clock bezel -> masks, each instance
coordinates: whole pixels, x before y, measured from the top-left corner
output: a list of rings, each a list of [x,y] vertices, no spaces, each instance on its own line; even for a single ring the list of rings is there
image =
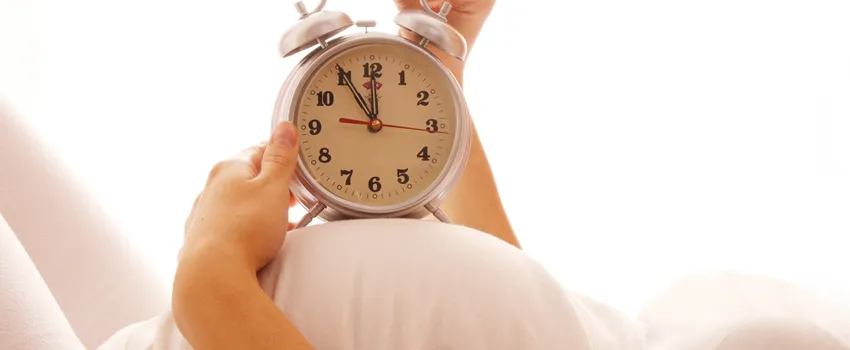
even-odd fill
[[[435,71],[447,80],[451,96],[455,102],[456,131],[451,152],[441,173],[424,189],[416,196],[403,202],[382,206],[371,206],[344,199],[321,186],[309,173],[299,151],[296,170],[290,188],[299,203],[309,210],[319,203],[327,207],[317,216],[326,221],[363,218],[423,218],[431,214],[426,205],[436,208],[459,179],[468,160],[471,143],[471,121],[462,88],[450,70],[431,52],[411,41],[400,36],[377,32],[345,36],[329,41],[326,47],[316,49],[304,57],[296,66],[282,86],[277,99],[272,120],[272,129],[280,121],[286,120],[296,124],[300,100],[307,91],[308,83],[321,66],[349,50],[366,45],[400,45],[421,56],[436,67]]]

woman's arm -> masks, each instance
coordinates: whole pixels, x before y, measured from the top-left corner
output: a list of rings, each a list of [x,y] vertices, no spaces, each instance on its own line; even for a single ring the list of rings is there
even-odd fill
[[[182,258],[187,260],[179,266],[175,280],[173,313],[182,334],[193,347],[199,349],[285,349],[289,350],[312,349],[312,347],[260,287],[254,269],[248,265],[237,263],[242,260],[235,257],[233,253],[214,246],[210,246],[183,252]]]
[[[454,223],[476,229],[490,234],[516,247],[521,248],[518,240],[511,226],[501,200],[486,154],[474,128],[470,157],[468,164],[456,186],[447,196],[441,207]]]
[[[298,135],[292,123],[284,122],[277,126],[268,145],[251,147],[234,158],[218,163],[211,172],[204,189],[196,201],[186,223],[186,233],[175,278],[172,299],[172,311],[177,328],[193,348],[209,350],[222,349],[308,349],[312,347],[262,289],[257,279],[257,272],[276,255],[283,243],[289,223],[287,212],[293,201],[288,189],[297,159]]]
[[[469,160],[464,172],[455,187],[447,196],[441,208],[454,223],[488,233],[516,247],[521,248],[504,209],[490,165],[476,130],[473,125],[473,135]],[[471,52],[479,34],[495,4],[495,0],[452,0],[453,8],[447,19],[449,24],[461,33],[467,41],[468,51]],[[430,50],[452,71],[459,83],[463,85],[464,62],[452,57],[436,48]],[[399,9],[420,8],[419,0],[396,0]],[[402,30],[401,35],[415,41],[419,41],[413,34]],[[430,1],[429,3],[436,11],[442,5],[442,1]]]

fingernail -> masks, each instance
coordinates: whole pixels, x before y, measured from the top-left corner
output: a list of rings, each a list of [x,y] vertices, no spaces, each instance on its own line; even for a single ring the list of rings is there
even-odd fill
[[[276,128],[273,135],[272,142],[276,144],[284,146],[291,147],[295,146],[296,138],[297,137],[294,125],[288,122],[281,122]]]

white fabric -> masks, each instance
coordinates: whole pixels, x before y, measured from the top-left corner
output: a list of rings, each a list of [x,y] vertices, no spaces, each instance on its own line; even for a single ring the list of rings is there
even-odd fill
[[[265,289],[316,349],[347,350],[351,349],[388,350],[413,349],[486,349],[490,350],[545,349],[608,349],[627,350],[643,348],[638,326],[624,315],[604,305],[565,291],[545,269],[523,252],[489,235],[467,228],[430,221],[402,220],[360,220],[316,225],[291,232],[279,256],[261,274],[261,281]],[[103,345],[102,350],[131,349],[189,349],[167,313],[157,318],[127,327]]]
[[[651,301],[641,313],[638,324],[616,310],[581,295],[564,291],[538,264],[514,248],[478,231],[436,223],[393,220],[377,220],[317,225],[291,233],[281,254],[260,277],[265,289],[319,349],[433,348],[433,342],[456,342],[458,349],[615,349],[686,350],[850,350],[850,308],[789,283],[768,278],[734,273],[698,275],[683,279]],[[20,243],[4,222],[0,229],[0,350],[83,349]],[[111,337],[100,349],[190,349],[175,327],[168,311],[156,317],[125,327]]]
[[[793,284],[767,277],[725,272],[694,275],[681,280],[650,301],[639,315],[639,319],[645,326],[646,338],[652,349],[705,350],[850,350],[850,306],[813,293]]]
[[[23,247],[0,215],[0,350],[74,350],[85,349],[74,333],[59,307]]]
[[[167,280],[157,275],[99,206],[73,176],[71,171],[45,146],[26,122],[26,117],[17,113],[0,97],[0,211],[24,247],[82,342],[89,348],[94,348],[123,326],[156,316],[168,308],[170,298]]]

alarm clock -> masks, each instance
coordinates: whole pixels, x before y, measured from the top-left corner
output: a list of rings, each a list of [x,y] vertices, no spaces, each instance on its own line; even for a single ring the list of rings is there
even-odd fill
[[[432,10],[425,0],[421,0],[422,10],[404,10],[395,17],[395,23],[403,30],[414,34],[414,40],[395,34],[368,31],[376,25],[374,21],[354,21],[344,12],[323,10],[327,0],[323,0],[310,12],[301,0],[294,5],[301,19],[286,31],[279,43],[280,54],[284,58],[312,48],[296,65],[281,87],[274,108],[272,126],[287,120],[294,124],[300,134],[297,165],[290,189],[297,201],[308,210],[295,227],[304,227],[317,217],[326,221],[372,218],[405,218],[422,219],[431,214],[442,222],[452,222],[439,208],[440,203],[462,174],[469,155],[472,127],[462,88],[452,73],[426,46],[432,46],[459,60],[464,60],[468,49],[465,39],[445,21],[452,5],[443,2],[439,12]],[[354,26],[358,32],[346,35],[339,34]]]

